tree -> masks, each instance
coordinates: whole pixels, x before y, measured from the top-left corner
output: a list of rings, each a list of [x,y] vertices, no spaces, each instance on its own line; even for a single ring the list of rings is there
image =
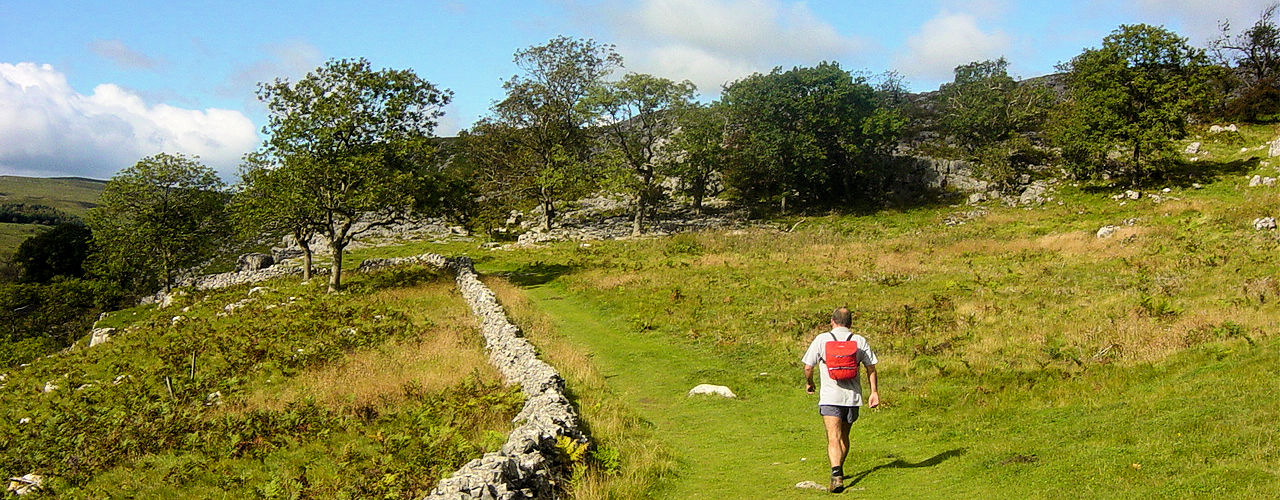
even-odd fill
[[[873,179],[877,161],[890,152],[904,124],[895,112],[879,105],[877,93],[862,77],[855,77],[836,63],[825,62],[811,68],[798,67],[784,72],[778,67],[768,74],[756,74],[735,82],[724,90],[722,100],[730,116],[726,144],[732,155],[731,168],[726,170],[726,181],[741,200],[756,209],[781,202],[783,208],[789,196],[801,205],[835,205],[852,202],[865,192]]]
[[[1228,104],[1227,114],[1251,120],[1267,117],[1274,119],[1280,114],[1280,26],[1276,25],[1275,16],[1280,4],[1273,3],[1265,8],[1253,26],[1233,36],[1229,20],[1220,21],[1220,36],[1211,42],[1210,46],[1217,60],[1226,67],[1234,66],[1242,70],[1243,92]]]
[[[79,278],[84,276],[84,262],[88,255],[91,237],[91,231],[82,223],[74,222],[60,224],[25,240],[20,244],[13,257],[15,262],[23,267],[22,280],[30,282],[45,283],[57,276],[65,276]]]
[[[587,100],[603,83],[604,78],[621,64],[621,58],[610,45],[603,45],[589,39],[576,39],[560,36],[547,43],[515,52],[514,62],[525,74],[514,76],[503,84],[507,97],[494,105],[491,117],[474,127],[472,135],[487,133],[502,134],[495,140],[506,145],[504,150],[495,152],[494,159],[500,161],[489,166],[499,171],[490,176],[509,179],[513,189],[538,203],[543,210],[545,227],[549,229],[555,217],[557,204],[581,194],[580,190],[594,177],[590,169],[595,141],[587,127],[595,121],[596,115]]]
[[[956,67],[954,81],[943,85],[939,92],[942,103],[939,124],[940,131],[959,147],[966,159],[978,161],[988,178],[1004,188],[1010,188],[1029,166],[1023,153],[1031,148],[1027,136],[1040,130],[1053,102],[1052,92],[1043,86],[1029,84],[1021,85],[1007,74],[1007,60],[1001,59],[975,62]]]
[[[285,180],[313,198],[283,196],[279,199],[301,204],[298,212],[314,214],[320,235],[326,239],[334,254],[329,289],[336,292],[341,286],[341,273],[344,250],[355,236],[356,222],[363,220],[371,223],[365,228],[392,221],[412,208],[416,183],[423,182],[423,159],[435,149],[429,139],[452,94],[422,79],[410,70],[373,70],[366,59],[331,60],[294,83],[282,78],[259,87],[259,99],[265,102],[271,115],[265,130],[269,136],[264,145],[263,155],[285,173]]]
[[[292,236],[303,252],[303,281],[311,280],[313,255],[311,247],[311,239],[321,228],[322,216],[318,198],[308,190],[306,183],[297,177],[302,169],[272,167],[260,152],[247,155],[241,167],[239,189],[232,198],[231,210],[242,233],[248,235],[284,233]]]
[[[166,292],[170,289],[181,271],[204,263],[213,256],[228,234],[225,213],[226,195],[223,184],[214,171],[193,157],[162,153],[144,158],[134,165],[119,172],[107,183],[100,197],[100,206],[90,211],[87,218],[95,249],[93,259],[99,271],[132,290],[141,292],[159,282]]]
[[[593,100],[605,116],[604,137],[610,148],[607,157],[616,168],[612,170],[613,185],[628,193],[632,200],[633,218],[632,235],[641,234],[645,214],[655,210],[663,195],[661,184],[669,174],[674,163],[664,149],[676,127],[678,117],[691,106],[696,87],[687,80],[680,83],[646,74],[629,73],[620,80],[601,88]]]
[[[1102,48],[1085,50],[1066,65],[1069,94],[1055,134],[1066,158],[1076,175],[1114,173],[1126,176],[1134,183],[1141,183],[1157,170],[1164,160],[1172,156],[1172,141],[1185,136],[1189,116],[1209,103],[1211,69],[1204,51],[1188,45],[1186,39],[1160,27],[1139,24],[1122,26],[1104,39]],[[1115,169],[1107,165],[1111,160],[1120,163]]]
[[[696,104],[681,115],[677,119],[678,128],[671,138],[670,149],[676,152],[673,163],[672,174],[679,178],[682,191],[693,199],[694,207],[701,214],[705,197],[713,193],[713,185],[723,168],[727,152],[724,146],[724,139],[727,123],[727,117],[724,107],[720,105],[705,106]]]

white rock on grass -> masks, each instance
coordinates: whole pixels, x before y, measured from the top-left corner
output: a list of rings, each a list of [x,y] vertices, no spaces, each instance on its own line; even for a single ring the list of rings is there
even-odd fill
[[[1272,217],[1264,217],[1253,220],[1253,227],[1257,230],[1275,230],[1277,226],[1275,219]]]
[[[7,490],[19,496],[29,494],[41,489],[43,482],[43,477],[34,473],[30,473],[18,478],[10,478]]]
[[[827,488],[813,481],[803,481],[796,484],[794,488],[803,489],[812,489],[821,490],[825,491]]]
[[[42,389],[42,393],[50,393],[55,391],[60,387],[51,381],[48,381]]]
[[[1268,157],[1273,157],[1280,156],[1280,139],[1276,139],[1269,143]]]
[[[91,337],[89,346],[92,347],[107,342],[115,331],[115,328],[96,328],[91,331]]]
[[[1193,142],[1187,145],[1185,151],[1184,149],[1185,154],[1193,155],[1199,153],[1201,146],[1201,142]]]
[[[1096,236],[1098,238],[1107,238],[1111,237],[1115,234],[1117,227],[1112,225],[1107,225],[1102,227],[1097,231]]]
[[[713,395],[718,395],[727,398],[736,398],[736,395],[726,386],[707,384],[699,384],[688,392],[688,396],[700,395],[704,394]]]

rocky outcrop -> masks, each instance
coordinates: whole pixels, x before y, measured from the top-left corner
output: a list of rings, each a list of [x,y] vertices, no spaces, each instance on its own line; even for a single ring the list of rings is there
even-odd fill
[[[255,271],[241,271],[198,276],[194,278],[182,280],[175,284],[173,288],[189,287],[199,290],[218,289],[238,285],[255,283],[286,276],[297,276],[302,274],[302,267],[278,266],[274,266]],[[143,304],[159,303],[162,307],[167,307],[171,295],[162,291],[151,296],[145,297],[139,302]],[[314,268],[313,276],[327,275],[330,271],[326,268]]]
[[[249,253],[238,256],[236,271],[238,272],[262,270],[275,264],[275,260],[272,255],[257,253]]]

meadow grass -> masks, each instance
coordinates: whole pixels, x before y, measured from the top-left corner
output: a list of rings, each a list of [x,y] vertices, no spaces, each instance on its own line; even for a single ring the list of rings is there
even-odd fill
[[[500,447],[523,400],[517,388],[505,386],[487,363],[473,322],[450,277],[430,268],[400,268],[355,276],[342,294],[325,294],[321,280],[299,285],[295,278],[275,280],[251,291],[246,286],[181,295],[166,309],[147,306],[115,313],[102,322],[122,327],[108,343],[89,349],[77,347],[6,374],[0,401],[0,473],[16,476],[35,471],[49,478],[49,493],[74,498],[129,497],[338,498],[424,494],[442,477],[469,460]],[[46,383],[58,386],[50,393],[40,393]]]
[[[77,178],[43,178],[12,176],[0,176],[0,202],[35,204],[49,206],[77,216],[83,216],[87,210],[95,206],[106,183],[101,181]]]
[[[1049,203],[1036,207],[985,206],[986,212],[954,227],[942,222],[972,207],[936,206],[871,214],[792,217],[778,225],[795,231],[756,229],[589,243],[565,242],[538,249],[474,253],[481,271],[501,275],[520,288],[506,291],[548,315],[556,331],[603,375],[608,387],[675,453],[680,465],[674,478],[661,476],[655,496],[670,498],[807,498],[820,493],[793,489],[799,480],[822,480],[826,466],[819,418],[801,387],[798,358],[836,305],[854,308],[854,328],[869,339],[881,362],[883,410],[866,412],[855,428],[854,453],[846,469],[854,496],[1177,497],[1192,492],[1237,497],[1275,496],[1280,489],[1274,459],[1274,395],[1277,313],[1276,234],[1251,228],[1254,217],[1273,216],[1280,194],[1275,188],[1247,186],[1251,175],[1276,176],[1276,168],[1258,157],[1260,148],[1237,143],[1273,136],[1271,128],[1245,127],[1241,137],[1202,138],[1209,153],[1166,184],[1147,187],[1139,200],[1112,200],[1115,186],[1061,182]],[[740,397],[736,401],[685,397],[684,392],[698,383],[728,384]],[[1100,240],[1094,233],[1103,225],[1119,226],[1114,236]]]

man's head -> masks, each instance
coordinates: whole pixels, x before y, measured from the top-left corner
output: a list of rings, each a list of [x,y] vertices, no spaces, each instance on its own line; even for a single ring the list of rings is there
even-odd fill
[[[841,327],[845,327],[847,328],[851,326],[851,311],[846,307],[839,307],[834,310],[831,319],[833,326]]]

